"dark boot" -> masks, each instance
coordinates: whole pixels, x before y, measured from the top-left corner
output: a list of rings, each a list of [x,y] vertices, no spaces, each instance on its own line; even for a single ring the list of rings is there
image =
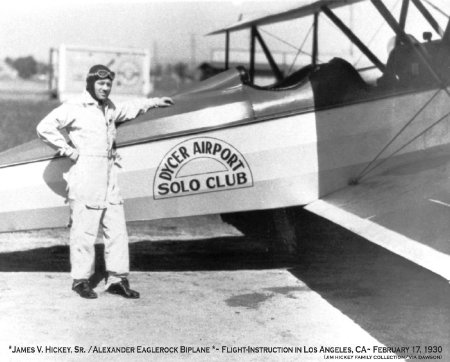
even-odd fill
[[[120,295],[126,298],[134,299],[138,299],[141,295],[136,291],[130,289],[128,279],[124,278],[121,278],[123,279],[119,282],[111,284],[106,291],[112,294],[115,294]]]
[[[73,290],[77,293],[83,298],[89,299],[93,299],[97,298],[97,294],[96,293],[90,286],[88,281],[87,280],[83,280],[81,281],[74,281],[73,283],[72,290]]]

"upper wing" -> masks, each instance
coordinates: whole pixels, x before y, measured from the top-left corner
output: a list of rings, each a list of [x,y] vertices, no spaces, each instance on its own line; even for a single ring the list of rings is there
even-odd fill
[[[420,265],[450,281],[450,145],[434,148],[414,159],[391,165],[383,173],[364,180],[356,186],[350,186],[306,206],[306,209],[324,217],[389,250]]]
[[[253,26],[267,25],[284,21],[286,21],[312,15],[317,12],[320,12],[322,7],[326,6],[331,9],[349,5],[357,2],[366,1],[364,0],[316,0],[314,1],[304,1],[302,5],[294,8],[290,8],[280,12],[267,14],[266,15],[252,18],[243,19],[231,25],[209,33],[208,35],[214,35],[222,33],[241,30],[250,28]]]

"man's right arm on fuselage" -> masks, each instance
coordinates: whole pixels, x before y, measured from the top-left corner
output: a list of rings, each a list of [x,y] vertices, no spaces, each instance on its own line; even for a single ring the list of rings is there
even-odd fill
[[[67,142],[60,130],[68,126],[74,120],[69,117],[67,106],[61,105],[48,114],[45,118],[41,120],[36,129],[39,138],[58,151],[60,155],[69,157],[74,160],[79,156],[77,150],[70,146]]]

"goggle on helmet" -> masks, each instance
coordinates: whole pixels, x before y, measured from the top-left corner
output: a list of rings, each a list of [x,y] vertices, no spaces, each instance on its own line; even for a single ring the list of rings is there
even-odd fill
[[[88,73],[87,78],[93,77],[97,77],[101,79],[109,78],[113,81],[115,77],[115,73],[111,71],[100,69],[102,70],[98,70],[94,73]]]

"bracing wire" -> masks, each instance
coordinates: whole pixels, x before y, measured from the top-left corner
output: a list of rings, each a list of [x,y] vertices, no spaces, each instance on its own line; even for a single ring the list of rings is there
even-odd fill
[[[400,135],[419,115],[433,100],[439,93],[442,89],[438,89],[424,104],[414,115],[395,135],[381,150],[367,166],[360,172],[358,176],[350,182],[354,184],[359,182],[362,178],[385,162],[390,158],[399,152],[414,140],[436,124],[440,122],[443,118],[447,117],[448,114],[441,118],[435,123],[430,127],[425,130],[411,140],[387,157],[374,166],[374,164],[380,157],[383,153]]]
[[[450,116],[450,112],[447,112],[446,114],[441,117],[436,121],[417,135],[394,152],[375,166],[373,168],[366,172],[366,174],[362,176],[359,180],[361,180],[363,177],[376,168],[387,161],[417,139],[449,116]]]
[[[422,0],[425,2],[429,5],[434,9],[444,16],[448,18],[450,18],[450,16],[441,9],[431,2],[432,1],[426,0]]]
[[[426,132],[432,128],[450,115],[450,112],[447,113],[412,139],[385,158],[376,164],[375,163],[383,153],[400,135],[417,117],[432,101],[438,94],[442,89],[438,89],[431,97],[416,113],[400,130],[375,157],[360,173],[355,179],[351,180],[352,185],[353,184],[357,183],[369,173],[380,166],[384,163],[402,150]],[[429,1],[427,0],[423,0],[431,6],[442,14],[448,17],[450,17]],[[443,88],[448,95],[447,89]],[[399,1],[393,7],[394,9],[397,5]]]
[[[307,32],[305,37],[300,46],[292,63],[287,73],[289,75],[291,72],[296,62],[298,57],[302,50],[304,45],[310,34],[313,28],[313,25],[311,25],[311,26]]]
[[[269,32],[263,29],[260,29],[260,31],[272,37],[285,44],[286,45],[290,46],[290,47],[295,49],[298,50],[297,46],[294,45],[284,40]],[[311,56],[311,54],[302,50],[301,53],[305,54],[306,55]]]

